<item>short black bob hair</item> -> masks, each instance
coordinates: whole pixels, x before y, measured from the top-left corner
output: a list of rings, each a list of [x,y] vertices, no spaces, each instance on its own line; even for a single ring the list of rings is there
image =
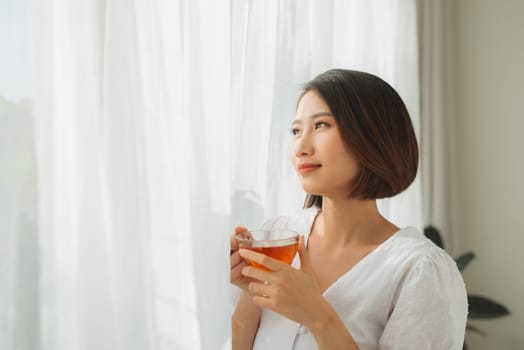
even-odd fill
[[[405,190],[414,181],[418,167],[418,147],[415,134],[408,111],[400,96],[388,83],[373,74],[353,70],[333,69],[321,74],[305,84],[299,100],[309,91],[314,91],[326,102],[335,118],[344,142],[361,166],[360,173],[349,196],[364,199],[376,199],[392,197]],[[322,207],[322,197],[318,195],[308,194],[303,207]]]

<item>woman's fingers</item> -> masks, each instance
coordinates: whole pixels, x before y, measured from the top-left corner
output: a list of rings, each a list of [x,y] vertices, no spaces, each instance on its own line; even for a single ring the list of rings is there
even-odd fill
[[[245,227],[241,226],[237,226],[234,230],[234,234],[230,236],[230,255],[231,255],[238,250],[238,244],[236,238],[236,237],[239,233],[247,231],[247,230]]]
[[[248,284],[248,289],[252,294],[262,296],[266,298],[270,296],[271,291],[271,287],[269,283],[259,282],[252,282]]]
[[[241,257],[249,261],[253,261],[258,263],[264,266],[273,271],[280,271],[283,267],[288,265],[281,262],[266,255],[246,249],[239,249],[239,253]]]
[[[234,252],[234,253],[230,255],[230,267],[233,268],[237,265],[243,260],[238,253],[239,252]]]
[[[272,274],[270,272],[263,270],[262,269],[250,266],[243,267],[241,272],[243,276],[249,277],[253,279],[268,283],[271,282],[272,278]]]
[[[245,278],[243,274],[242,273],[242,269],[247,265],[245,261],[241,259],[237,252],[236,253],[232,255],[231,260],[230,281],[231,283],[236,284],[241,283],[244,278]]]
[[[247,228],[246,228],[242,226],[237,226],[237,228],[236,226],[234,230],[235,234],[237,234],[243,232],[248,231]]]
[[[246,231],[246,228],[241,226],[237,226],[234,230],[234,234],[230,236],[230,255],[233,255],[238,249],[238,243],[236,237],[239,233]]]
[[[243,279],[245,278],[243,274],[242,273],[242,269],[244,266],[245,265],[239,266],[238,266],[230,271],[230,282],[233,284],[237,285],[242,282]]]
[[[242,289],[247,289],[247,283],[251,280],[242,274],[242,268],[246,266],[247,262],[239,255],[238,250],[238,244],[236,238],[236,236],[240,233],[247,231],[246,227],[238,226],[234,230],[234,234],[230,236],[230,283],[231,283]]]

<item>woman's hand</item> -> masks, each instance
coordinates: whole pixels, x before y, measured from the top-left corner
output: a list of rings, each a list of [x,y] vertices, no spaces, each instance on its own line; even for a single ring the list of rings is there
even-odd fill
[[[249,266],[242,267],[242,275],[254,281],[248,284],[248,290],[253,294],[252,301],[254,305],[271,309],[287,318],[303,325],[311,332],[315,339],[319,350],[355,350],[359,349],[348,330],[331,305],[323,298],[321,290],[314,274],[309,256],[305,248],[304,237],[300,235],[299,246],[299,252],[301,264],[301,269],[297,270],[292,267],[277,260],[262,254],[244,249],[239,250],[240,256],[245,259],[254,261],[272,270],[268,271]]]
[[[238,250],[238,246],[236,238],[235,238],[239,233],[247,231],[246,227],[239,226],[235,227],[234,234],[230,238],[230,282],[243,290],[248,291],[248,284],[253,280],[241,274],[241,272],[243,267],[248,265],[246,261],[239,255]]]
[[[248,290],[254,295],[252,300],[255,305],[268,308],[290,319],[307,327],[319,317],[323,311],[318,307],[325,304],[321,290],[315,278],[309,257],[304,244],[304,237],[300,235],[299,244],[299,252],[301,264],[301,269],[297,270],[286,264],[263,254],[240,248],[239,253],[242,258],[254,261],[266,267],[272,271],[266,271],[254,267],[248,266],[242,268],[242,273],[245,277],[255,281],[248,283]]]

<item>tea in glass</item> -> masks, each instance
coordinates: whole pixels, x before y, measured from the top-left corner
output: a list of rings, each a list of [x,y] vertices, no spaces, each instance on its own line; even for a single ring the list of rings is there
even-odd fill
[[[247,249],[264,254],[287,264],[291,264],[298,250],[298,240],[299,236],[297,232],[285,229],[269,229],[265,230],[252,230],[240,233],[236,237],[239,248]],[[269,271],[267,268],[253,261],[249,261],[249,265]]]

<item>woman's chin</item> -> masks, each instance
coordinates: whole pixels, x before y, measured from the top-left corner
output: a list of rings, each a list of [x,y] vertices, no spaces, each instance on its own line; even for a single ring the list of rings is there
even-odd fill
[[[322,196],[323,191],[316,186],[306,186],[302,185],[304,192],[310,195]]]

